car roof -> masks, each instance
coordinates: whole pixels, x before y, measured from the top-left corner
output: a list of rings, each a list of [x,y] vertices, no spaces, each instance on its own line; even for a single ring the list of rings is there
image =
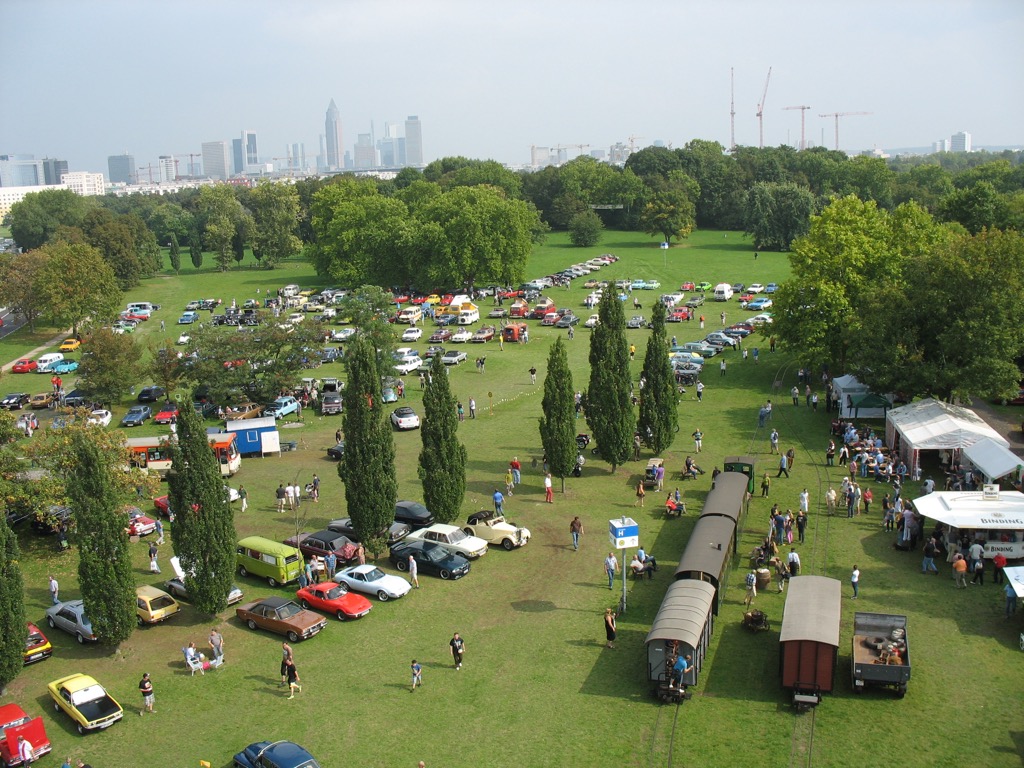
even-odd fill
[[[280,607],[289,603],[294,602],[289,598],[274,596],[270,596],[257,601],[256,604],[261,604],[269,607],[276,608]]]
[[[141,597],[145,596],[150,598],[163,596],[167,596],[166,592],[152,585],[141,585],[136,588],[136,594]]]
[[[442,533],[450,533],[461,529],[457,526],[447,524],[437,523],[432,525],[428,528],[426,530],[434,531]]]

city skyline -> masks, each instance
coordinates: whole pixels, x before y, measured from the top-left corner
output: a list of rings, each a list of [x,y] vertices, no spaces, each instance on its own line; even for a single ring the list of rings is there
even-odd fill
[[[23,119],[9,121],[0,135],[0,152],[66,160],[73,170],[105,171],[108,157],[127,150],[141,167],[164,156],[198,153],[205,142],[230,141],[245,129],[259,135],[260,161],[288,154],[286,147],[303,145],[310,166],[325,128],[325,104],[336,102],[340,121],[339,166],[347,152],[354,158],[360,135],[384,136],[383,125],[415,114],[429,129],[421,163],[452,154],[493,159],[512,165],[529,165],[532,146],[567,147],[569,157],[634,139],[638,148],[659,141],[678,147],[695,138],[730,143],[730,69],[735,75],[736,142],[758,146],[757,106],[763,101],[765,146],[798,145],[803,115],[809,144],[833,145],[832,112],[870,112],[841,121],[841,149],[853,152],[876,148],[923,147],[966,130],[976,146],[1022,145],[1024,106],[1012,96],[1024,57],[1017,42],[1024,30],[1024,8],[1008,0],[885,4],[867,0],[855,8],[806,2],[687,4],[649,0],[627,8],[601,0],[544,5],[530,0],[483,7],[463,2],[391,3],[385,33],[380,33],[380,6],[360,2],[247,3],[149,5],[121,2],[14,1],[0,5],[0,20],[12,33],[5,51],[8,62],[31,62],[0,82],[0,105]],[[199,46],[177,39],[168,50],[95,46],[95,40],[138,39],[137,29],[185,28],[199,8],[205,26],[231,28],[243,6],[252,20],[243,46]],[[39,55],[29,31],[43,26],[63,43]],[[162,66],[128,65],[124,58],[169,56]],[[763,91],[769,66],[773,69],[766,98]],[[102,73],[117,71],[117,82]]]

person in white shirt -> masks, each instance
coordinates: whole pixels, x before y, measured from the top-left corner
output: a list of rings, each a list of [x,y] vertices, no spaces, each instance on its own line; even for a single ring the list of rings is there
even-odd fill
[[[800,564],[801,566],[799,554],[793,548],[788,556],[787,561],[790,574],[791,577],[799,576]]]
[[[809,512],[809,493],[806,488],[799,494],[800,504],[800,509],[805,513]]]
[[[34,746],[23,736],[18,736],[18,755],[21,760],[23,765],[27,765],[34,761]]]

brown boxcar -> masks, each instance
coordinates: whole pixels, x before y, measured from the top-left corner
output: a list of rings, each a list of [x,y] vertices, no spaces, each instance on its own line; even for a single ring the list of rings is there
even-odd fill
[[[841,613],[841,582],[835,579],[819,576],[799,576],[790,580],[784,610],[780,639],[780,670],[783,688],[792,690],[794,703],[799,710],[819,703],[821,694],[833,691],[838,654]]]

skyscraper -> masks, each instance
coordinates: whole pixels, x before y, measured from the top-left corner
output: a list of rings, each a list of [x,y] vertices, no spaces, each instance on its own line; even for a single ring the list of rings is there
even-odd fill
[[[60,184],[62,175],[68,173],[68,164],[66,160],[61,160],[50,158],[44,158],[42,161],[44,172],[44,184],[49,185]]]
[[[172,182],[176,180],[177,173],[176,170],[176,162],[174,156],[160,156],[158,160],[159,178],[159,182]]]
[[[372,138],[372,134],[367,133],[365,134],[358,134],[358,138],[354,148],[354,160],[356,169],[366,169],[376,167],[376,152]]]
[[[326,113],[325,128],[326,154],[327,170],[339,170],[342,162],[342,133],[340,115],[333,97]]]
[[[119,183],[132,184],[136,183],[136,170],[134,156],[125,153],[108,157],[108,178],[111,183]]]
[[[213,142],[203,142],[202,147],[203,167],[207,178],[225,180],[229,178],[232,165],[228,141],[215,141]]]
[[[233,173],[237,175],[245,174],[245,158],[242,139],[232,139],[232,145]]]
[[[972,138],[970,133],[960,132],[952,135],[950,142],[950,152],[966,152],[968,153],[972,151]]]
[[[405,122],[405,164],[412,167],[424,167],[423,155],[421,125],[417,115],[408,116]]]
[[[259,164],[259,160],[257,144],[257,135],[255,131],[249,130],[243,130],[241,136],[243,148],[245,165],[247,166],[246,171],[250,168]]]

